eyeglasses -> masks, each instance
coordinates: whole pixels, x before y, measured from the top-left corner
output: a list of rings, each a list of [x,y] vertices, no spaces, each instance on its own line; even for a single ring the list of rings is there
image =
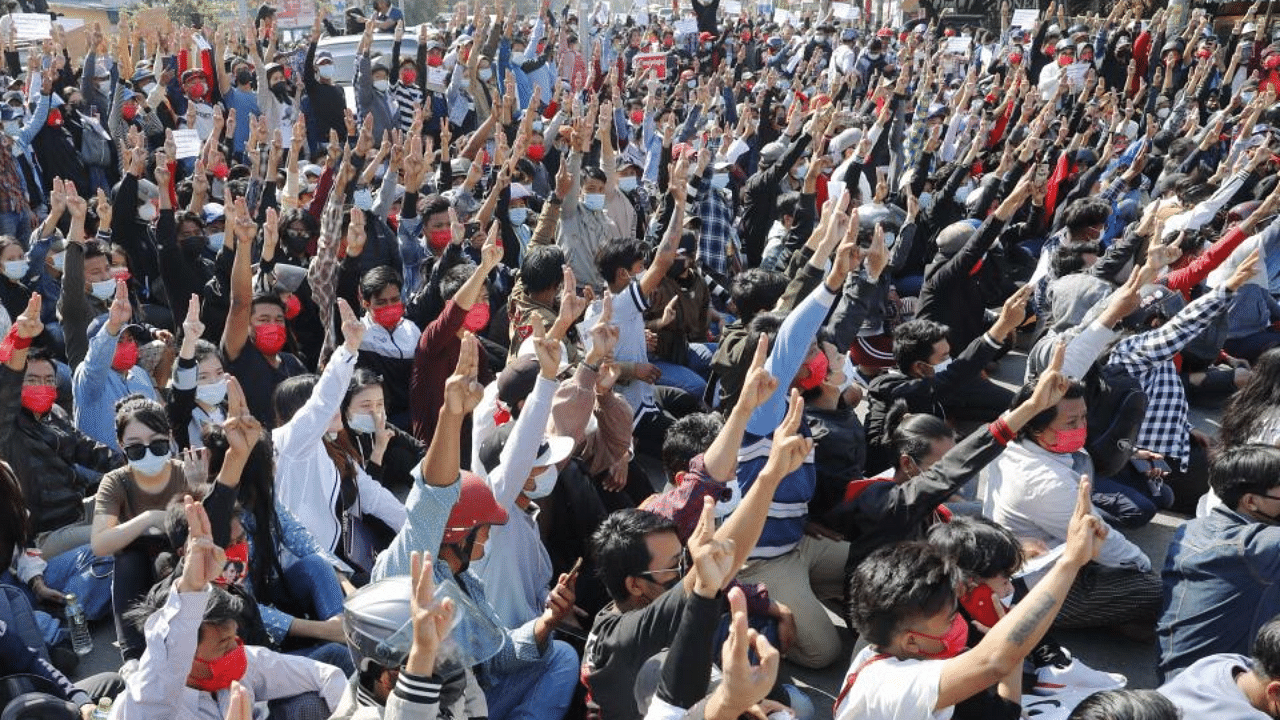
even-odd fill
[[[682,576],[687,572],[689,564],[688,550],[687,549],[681,553],[678,563],[676,567],[657,570],[650,570],[639,573],[637,575],[647,576],[651,579],[658,574],[675,572]]]
[[[141,461],[149,450],[152,455],[159,456],[169,455],[171,451],[171,443],[168,437],[154,440],[147,444],[135,443],[124,447],[123,451],[129,461]]]

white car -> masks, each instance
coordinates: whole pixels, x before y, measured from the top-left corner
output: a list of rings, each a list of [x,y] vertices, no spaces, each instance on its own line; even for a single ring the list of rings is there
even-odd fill
[[[343,88],[348,107],[354,110],[356,106],[353,86],[356,54],[362,35],[357,34],[322,38],[318,43],[317,52],[327,51],[333,58],[336,69],[334,83]],[[370,54],[372,58],[380,54],[385,55],[389,66],[395,36],[391,33],[374,33]],[[401,42],[401,58],[417,59],[419,27],[405,28],[404,36]]]

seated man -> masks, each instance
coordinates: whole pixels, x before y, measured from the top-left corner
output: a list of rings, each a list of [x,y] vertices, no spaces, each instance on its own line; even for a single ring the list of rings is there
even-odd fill
[[[871,643],[854,657],[834,707],[834,720],[874,720],[893,718],[951,719],[966,701],[983,701],[984,708],[969,716],[986,718],[1019,717],[1023,660],[1049,630],[1079,570],[1099,553],[1108,528],[1092,513],[1087,478],[1080,483],[1064,553],[1030,594],[1013,608],[974,648],[957,657],[967,641],[967,623],[957,610],[956,590],[960,577],[954,565],[937,549],[924,543],[903,543],[877,550],[859,566],[851,582],[849,614],[861,635]],[[986,691],[997,684],[999,698],[991,698]]]
[[[181,575],[168,592],[153,595],[130,613],[146,636],[146,649],[136,670],[127,679],[125,692],[117,698],[114,719],[164,717],[181,720],[191,718],[222,717],[231,695],[231,684],[237,680],[250,697],[250,702],[278,700],[306,694],[318,694],[330,712],[336,708],[344,687],[341,670],[323,663],[246,644],[237,635],[242,604],[236,597],[210,584],[225,571],[225,552],[213,543],[210,521],[203,508],[188,496],[184,506],[190,530]],[[280,708],[276,714],[282,717],[297,717]]]
[[[1273,619],[1261,627],[1252,646],[1252,657],[1233,653],[1211,654],[1193,663],[1177,676],[1160,687],[1157,691],[1171,700],[1185,718],[1211,718],[1229,720],[1277,718],[1277,697],[1280,693],[1280,619]]]
[[[1275,527],[1280,513],[1280,449],[1267,445],[1246,445],[1224,450],[1210,467],[1209,480],[1215,494],[1224,502],[1202,517],[1194,518],[1175,531],[1163,572],[1163,613],[1156,628],[1161,651],[1157,669],[1163,678],[1172,678],[1199,659],[1214,653],[1243,654],[1261,627],[1280,612],[1280,597],[1273,579],[1280,575],[1280,528]]]

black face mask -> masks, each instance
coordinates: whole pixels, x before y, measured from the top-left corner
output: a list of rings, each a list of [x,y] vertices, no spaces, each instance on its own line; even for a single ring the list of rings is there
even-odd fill
[[[236,75],[236,85],[248,85],[252,83],[253,75],[249,70],[239,70]]]
[[[299,258],[305,254],[311,238],[308,234],[298,235],[285,232],[283,236],[285,246],[291,255]]]
[[[193,235],[182,239],[179,242],[180,247],[186,255],[194,257],[200,255],[208,246],[208,237],[204,235]]]
[[[278,97],[283,97],[288,95],[288,85],[286,81],[279,81],[270,87],[271,91]]]

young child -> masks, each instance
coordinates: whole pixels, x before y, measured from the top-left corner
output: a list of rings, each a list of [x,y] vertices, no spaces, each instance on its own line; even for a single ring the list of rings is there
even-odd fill
[[[970,624],[969,647],[974,646],[1007,612],[1016,599],[1026,594],[1021,581],[1015,584],[1013,578],[1023,568],[1024,556],[1020,542],[1009,530],[984,517],[954,516],[949,522],[939,523],[931,528],[928,540],[955,564],[963,576],[958,608]],[[1067,690],[1106,690],[1124,687],[1128,680],[1123,675],[1098,671],[1073,658],[1069,652],[1047,635],[1028,656],[1024,670],[1024,693],[1036,695],[1051,695]]]

